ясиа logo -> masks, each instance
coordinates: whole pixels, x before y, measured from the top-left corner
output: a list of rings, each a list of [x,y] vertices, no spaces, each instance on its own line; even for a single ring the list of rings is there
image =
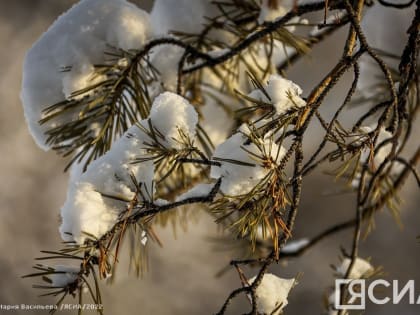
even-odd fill
[[[364,310],[366,307],[366,300],[369,299],[372,303],[381,305],[389,303],[396,304],[403,303],[416,304],[420,305],[420,295],[415,290],[415,280],[408,280],[403,286],[400,285],[398,280],[393,280],[391,284],[388,280],[381,279],[375,280],[369,283],[366,282],[366,279],[335,279],[335,294],[334,307],[338,310],[344,309],[345,310]],[[392,293],[387,296],[377,297],[374,291],[381,286],[385,288],[390,288]],[[345,286],[347,289],[344,298],[342,298],[342,290]]]

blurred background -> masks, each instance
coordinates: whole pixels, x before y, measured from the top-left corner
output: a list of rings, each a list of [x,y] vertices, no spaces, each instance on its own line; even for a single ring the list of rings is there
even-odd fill
[[[31,272],[31,267],[40,250],[59,249],[61,240],[58,233],[59,210],[65,199],[68,175],[62,172],[66,162],[52,152],[44,152],[36,146],[27,129],[19,96],[23,61],[25,53],[56,18],[77,1],[65,0],[1,0],[0,5],[0,98],[0,217],[0,304],[51,304],[55,300],[36,297],[40,292],[31,288],[32,279],[21,279],[22,275]],[[232,259],[232,253],[210,240],[218,234],[217,227],[212,218],[202,212],[195,220],[190,222],[186,231],[178,229],[175,238],[172,227],[162,228],[158,231],[163,243],[163,249],[156,246],[150,248],[149,271],[140,280],[126,272],[126,261],[122,260],[120,270],[115,283],[109,285],[104,282],[102,288],[106,314],[208,314],[215,313],[231,290],[241,285],[234,270],[229,271],[219,278],[215,275]],[[412,279],[417,280],[417,292],[420,292],[420,245],[416,238],[420,233],[419,191],[411,177],[402,193],[401,215],[403,227],[399,228],[386,210],[376,216],[376,230],[361,243],[361,257],[371,257],[373,265],[382,265],[386,273],[385,279],[406,281]],[[301,257],[271,267],[269,271],[285,278],[294,276],[299,272],[303,273],[299,284],[290,295],[289,304],[285,310],[285,314],[321,314],[323,310],[322,299],[326,289],[334,283],[333,273],[329,265],[339,263],[340,245],[350,250],[353,230],[346,230],[321,243]],[[336,191],[337,183],[332,182],[330,177],[318,173],[307,178],[303,190],[303,199],[294,234],[294,238],[311,237],[332,224],[352,217],[354,210],[354,194],[331,195],[327,194]],[[336,48],[342,47],[346,32],[336,34],[314,50],[309,56],[297,64],[289,74],[307,93],[338,60],[340,53]],[[406,301],[398,305],[368,305],[366,314],[420,314],[420,305],[409,305]],[[350,81],[350,76],[340,83],[325,105],[341,101]],[[246,298],[239,298],[230,308],[230,314],[237,314],[247,310],[249,306]],[[0,314],[46,314],[46,311],[0,311]],[[405,36],[398,35],[388,44],[398,46]],[[132,1],[148,10],[152,1]],[[252,277],[255,270],[246,270],[248,276]]]

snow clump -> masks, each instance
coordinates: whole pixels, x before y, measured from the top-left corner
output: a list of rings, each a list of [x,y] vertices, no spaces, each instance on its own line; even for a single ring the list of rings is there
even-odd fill
[[[359,279],[373,271],[373,266],[367,261],[361,258],[357,257],[350,273],[348,277],[350,279]],[[341,263],[336,269],[337,273],[341,276],[344,277],[346,274],[351,262],[351,258],[344,258]]]
[[[177,197],[176,201],[182,201],[191,198],[204,197],[208,196],[214,187],[214,184],[209,184],[201,183],[196,185],[192,188],[183,194],[178,197]]]
[[[141,162],[134,162],[140,157],[150,157],[147,144],[151,144],[153,140],[147,131],[150,127],[147,120],[143,120],[128,129],[121,138],[116,141],[109,152],[89,164],[85,173],[74,172],[70,183],[66,201],[61,210],[62,223],[60,227],[61,237],[66,241],[73,241],[82,245],[89,235],[99,238],[112,228],[117,221],[122,211],[126,209],[126,204],[135,196],[136,188],[131,179],[132,175],[141,186],[141,196],[153,196],[154,190],[154,163],[152,158]],[[194,137],[198,116],[192,105],[182,97],[170,92],[165,92],[156,98],[153,104],[149,118],[157,132],[164,137],[167,147],[175,149],[180,147],[181,140],[180,133],[189,137]]]
[[[72,120],[79,114],[74,112],[44,124],[40,125],[39,120],[43,118],[43,111],[49,106],[74,97],[73,93],[105,80],[106,76],[95,74],[94,65],[105,63],[105,52],[114,47],[125,50],[134,49],[141,49],[151,35],[149,14],[124,0],[82,0],[58,18],[33,46],[27,53],[24,63],[21,97],[27,122],[32,135],[39,146],[45,150],[49,149],[46,139],[46,131]],[[87,94],[78,94],[74,99],[79,99]]]
[[[176,148],[180,148],[183,142],[184,135],[190,139],[194,139],[196,134],[196,126],[198,122],[198,115],[193,106],[184,98],[172,92],[164,92],[154,99],[150,114],[150,118],[154,127],[158,129],[165,137],[166,142],[169,147]]]
[[[296,107],[300,108],[306,106],[306,101],[301,98],[302,90],[299,86],[291,81],[286,79],[279,75],[271,75],[269,78],[267,84],[263,87],[267,93],[269,97],[269,99],[261,90],[257,89],[251,92],[248,96],[256,100],[272,104],[276,110],[278,115],[282,115],[290,109]]]
[[[148,155],[144,143],[149,138],[136,124],[127,130],[121,138],[116,141],[110,151],[89,164],[87,171],[70,182],[66,201],[61,210],[62,224],[59,230],[64,241],[74,241],[79,244],[83,244],[88,235],[100,238],[104,234],[117,222],[119,214],[125,209],[125,204],[135,196],[135,188],[131,181],[130,175],[133,175],[138,183],[142,183],[142,192],[146,195],[152,193],[154,170],[153,160],[140,163],[132,163],[134,159],[140,155]]]
[[[290,291],[296,284],[296,279],[285,279],[281,278],[267,272],[263,277],[261,281],[256,290],[257,304],[257,308],[259,313],[266,315],[276,315],[281,314],[281,312],[288,303],[288,296]],[[248,282],[251,286],[257,277],[254,277],[250,279],[249,278]]]
[[[51,285],[54,287],[61,288],[65,287],[69,284],[75,282],[78,277],[80,270],[79,268],[68,266],[60,265],[58,265],[54,268],[56,273],[52,273],[49,277],[52,282]]]
[[[293,253],[297,252],[309,244],[310,240],[306,238],[301,238],[303,239],[298,239],[293,241],[289,241],[281,250],[282,253]]]

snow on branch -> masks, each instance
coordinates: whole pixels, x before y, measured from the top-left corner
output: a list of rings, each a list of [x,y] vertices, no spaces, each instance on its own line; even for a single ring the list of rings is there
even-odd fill
[[[70,178],[66,201],[61,209],[60,233],[65,247],[57,251],[44,251],[39,260],[67,260],[68,264],[35,265],[36,272],[26,276],[41,278],[45,284],[35,286],[59,297],[58,305],[69,295],[81,299],[85,291],[96,304],[101,303],[100,280],[113,277],[125,236],[130,236],[130,252],[137,275],[147,267],[147,249],[160,241],[153,227],[170,221],[176,226],[179,207],[190,213],[190,204],[210,213],[224,232],[223,242],[241,247],[239,257],[233,257],[230,264],[238,273],[241,285],[229,294],[217,314],[226,314],[232,300],[243,293],[249,298],[252,314],[280,314],[286,308],[290,291],[297,283],[296,279],[284,279],[268,272],[269,266],[281,260],[300,257],[322,240],[348,228],[354,228],[352,248],[336,269],[338,276],[350,279],[375,276],[379,270],[359,257],[361,231],[371,232],[374,219],[380,209],[387,207],[398,222],[400,207],[398,192],[411,173],[419,181],[416,166],[420,157],[420,150],[409,153],[419,104],[418,67],[420,5],[416,8],[400,55],[371,45],[367,13],[383,6],[392,6],[400,10],[412,10],[411,1],[398,6],[385,2],[335,0],[310,2],[270,0],[211,0],[156,0],[150,14],[123,0],[82,0],[57,19],[26,54],[21,96],[29,128],[37,144],[45,150],[52,149],[69,158]],[[312,237],[293,239],[294,228],[298,223],[298,211],[305,211],[301,202],[306,176],[320,170],[342,183],[340,191],[354,193],[356,207],[351,219],[331,226]],[[287,71],[321,42],[343,27],[348,28],[345,42],[330,48],[342,52],[329,71],[309,89],[302,89],[303,83],[290,80]],[[327,99],[348,72],[353,77],[344,96],[329,103],[330,116],[323,109]],[[259,268],[249,281],[242,266]],[[321,23],[309,13],[324,13]],[[369,76],[372,68],[379,73],[374,79]],[[313,133],[315,127],[322,135],[319,140]],[[386,36],[386,29],[372,30]],[[335,312],[330,305],[325,305],[328,312]]]

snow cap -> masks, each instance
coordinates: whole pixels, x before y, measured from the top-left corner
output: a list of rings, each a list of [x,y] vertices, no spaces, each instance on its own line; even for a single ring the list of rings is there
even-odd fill
[[[357,257],[350,273],[348,277],[350,279],[359,279],[366,275],[367,274],[373,271],[373,266],[367,261],[361,258]],[[338,266],[336,270],[339,275],[344,277],[346,274],[351,262],[351,258],[344,258],[341,263],[340,266]]]
[[[296,84],[291,81],[286,79],[279,75],[275,74],[270,76],[267,83],[264,88],[268,95],[270,99],[259,89],[252,91],[248,96],[259,101],[273,104],[277,112],[277,114],[282,115],[288,110],[294,107],[303,107],[307,104],[300,96],[302,93],[302,89]]]
[[[106,79],[106,77],[95,75],[94,65],[103,63],[105,59],[105,52],[111,50],[110,46],[125,50],[134,49],[141,49],[151,33],[148,13],[138,8],[134,5],[124,0],[82,0],[58,18],[38,40],[28,52],[24,61],[21,97],[27,122],[31,133],[38,145],[45,150],[50,149],[46,142],[46,131],[70,121],[76,117],[78,113],[73,112],[48,122],[41,126],[38,121],[43,118],[43,111],[49,106],[70,98],[73,92],[89,87]],[[80,94],[77,98],[84,97]]]
[[[182,135],[183,134],[191,139],[194,139],[196,132],[196,126],[198,122],[198,115],[193,106],[188,101],[188,100],[172,92],[164,92],[157,97],[153,102],[150,114],[150,118],[154,127],[162,134],[165,136],[165,139],[170,147],[177,148],[181,147]]]
[[[277,276],[273,274],[268,273],[263,276],[261,281],[256,290],[257,304],[258,312],[265,315],[276,315],[281,314],[281,312],[288,303],[288,296],[290,291],[296,283],[296,279],[284,279]],[[250,279],[249,278],[248,282],[251,286],[257,277],[254,277]]]

